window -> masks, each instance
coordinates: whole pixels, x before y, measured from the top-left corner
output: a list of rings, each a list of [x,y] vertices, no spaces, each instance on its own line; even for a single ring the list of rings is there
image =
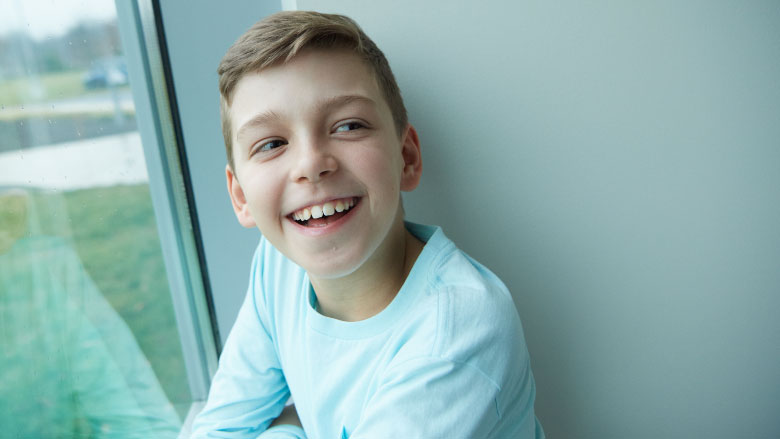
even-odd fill
[[[0,0],[0,109],[0,362],[0,381],[4,386],[0,406],[0,424],[8,437],[176,437],[196,402],[204,399],[209,373],[216,359],[194,251],[194,239],[187,226],[186,196],[178,190],[176,160],[165,155],[177,147],[163,133],[172,129],[160,95],[162,72],[155,70],[154,28],[139,29],[135,23],[149,23],[150,5],[120,2],[120,20],[113,2],[87,1]],[[143,74],[137,74],[131,88],[128,56],[123,48],[131,48]],[[135,104],[143,97],[147,127],[139,132]],[[153,169],[146,164],[161,164]]]

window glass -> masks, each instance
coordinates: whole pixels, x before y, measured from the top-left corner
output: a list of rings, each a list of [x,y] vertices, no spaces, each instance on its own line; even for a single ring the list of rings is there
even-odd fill
[[[141,140],[135,124],[135,114],[112,1],[0,0],[0,117],[0,352],[0,423],[3,437],[60,438],[122,437],[175,438],[191,404],[182,351],[155,222]]]

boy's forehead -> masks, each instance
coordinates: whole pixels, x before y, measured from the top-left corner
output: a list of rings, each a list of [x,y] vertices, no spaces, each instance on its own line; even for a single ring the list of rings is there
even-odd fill
[[[301,52],[288,62],[276,64],[261,70],[247,73],[237,82],[230,108],[230,116],[233,121],[234,135],[238,133],[242,126],[260,114],[271,113],[279,117],[286,116],[288,112],[297,111],[302,108],[315,109],[322,108],[326,102],[345,96],[363,97],[381,107],[384,99],[374,74],[370,66],[352,51],[343,49],[309,49]]]

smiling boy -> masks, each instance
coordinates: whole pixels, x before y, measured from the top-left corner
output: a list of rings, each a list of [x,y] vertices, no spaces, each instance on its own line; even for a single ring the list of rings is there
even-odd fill
[[[194,422],[194,437],[376,438],[483,437],[544,437],[533,410],[535,387],[520,323],[509,292],[495,275],[457,249],[439,228],[405,222],[400,192],[416,189],[422,172],[419,137],[408,121],[399,91],[384,55],[353,21],[343,16],[298,11],[278,13],[258,22],[230,48],[219,66],[223,127],[228,154],[227,185],[238,221],[245,227],[258,227],[263,237],[253,260],[248,294],[223,351],[206,406]],[[290,395],[295,404],[282,411]]]

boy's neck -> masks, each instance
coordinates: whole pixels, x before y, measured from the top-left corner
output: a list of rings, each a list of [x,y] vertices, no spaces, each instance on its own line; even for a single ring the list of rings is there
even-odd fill
[[[378,255],[365,263],[359,269],[347,276],[334,279],[310,279],[314,288],[318,305],[317,309],[320,314],[343,321],[357,321],[364,320],[377,314],[387,307],[393,300],[402,286],[424,245],[406,229],[402,220],[392,231],[396,238],[389,239],[377,251]]]

